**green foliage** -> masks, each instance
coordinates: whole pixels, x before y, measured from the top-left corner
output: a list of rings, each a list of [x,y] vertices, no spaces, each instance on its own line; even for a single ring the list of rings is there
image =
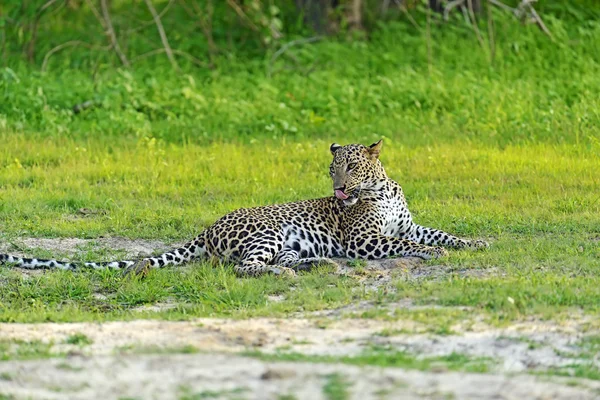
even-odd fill
[[[67,136],[82,139],[101,137],[155,138],[170,143],[203,143],[216,141],[299,140],[340,134],[352,141],[383,135],[409,145],[465,140],[504,146],[515,143],[560,142],[599,146],[594,129],[598,124],[598,69],[600,24],[592,18],[581,21],[555,8],[545,18],[555,38],[553,43],[534,26],[521,26],[510,16],[495,12],[495,58],[490,63],[490,50],[480,47],[469,27],[454,23],[432,25],[430,42],[424,32],[402,20],[379,24],[366,41],[332,37],[317,43],[291,47],[271,65],[271,55],[245,54],[249,42],[214,57],[214,69],[199,68],[185,59],[179,60],[183,73],[174,72],[165,58],[143,58],[129,70],[115,70],[113,56],[75,47],[54,55],[48,65],[49,73],[42,74],[10,57],[0,71],[0,127],[30,134],[32,130],[42,136]],[[49,48],[75,38],[104,38],[102,27],[83,29],[97,24],[90,10],[67,10],[75,18],[65,18],[65,24],[48,23],[40,33],[39,46]],[[193,46],[206,42],[185,31],[171,45],[194,53]],[[150,20],[142,2],[122,10],[128,19]],[[165,23],[180,27],[186,11],[175,5],[165,16]],[[132,37],[128,46],[137,55],[153,50],[160,44],[147,47]],[[94,105],[78,114],[71,112],[74,106],[89,101]],[[139,35],[157,35],[151,25]],[[569,5],[575,15],[588,12]],[[215,2],[215,14],[227,2]],[[268,70],[276,71],[271,79],[264,78]],[[423,28],[423,15],[414,15]]]

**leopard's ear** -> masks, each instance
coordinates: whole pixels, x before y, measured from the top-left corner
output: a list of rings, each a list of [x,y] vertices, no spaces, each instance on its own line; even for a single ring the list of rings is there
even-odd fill
[[[341,148],[342,146],[336,143],[332,143],[330,147],[330,153],[331,151],[332,155],[336,153],[335,152]]]
[[[368,151],[371,158],[374,161],[379,158],[383,142],[383,139],[380,139],[378,142],[374,143],[368,147]]]

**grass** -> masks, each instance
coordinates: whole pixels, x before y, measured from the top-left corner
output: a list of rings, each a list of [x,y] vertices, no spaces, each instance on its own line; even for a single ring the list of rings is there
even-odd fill
[[[594,334],[586,336],[577,342],[572,351],[565,354],[564,355],[574,360],[572,363],[551,368],[546,371],[540,372],[549,375],[565,376],[575,378],[581,378],[593,380],[600,380],[600,369],[597,362],[598,353],[600,349],[600,336]]]
[[[326,381],[323,387],[323,393],[324,397],[328,400],[347,400],[350,396],[348,389],[350,385],[344,377],[336,373],[325,376]]]
[[[65,343],[74,345],[83,346],[89,345],[93,343],[93,341],[85,335],[81,333],[76,333],[69,336],[65,339]]]
[[[346,304],[366,296],[359,291],[353,291],[357,284],[352,278],[340,278],[334,275],[322,275],[316,272],[297,280],[289,280],[268,276],[257,279],[238,279],[228,267],[213,267],[209,265],[201,264],[185,271],[167,270],[153,274],[151,279],[139,280],[124,280],[120,272],[102,271],[76,273],[58,272],[36,277],[25,278],[15,271],[3,271],[1,275],[6,289],[0,293],[0,320],[7,322],[41,321],[90,321],[120,319],[161,318],[177,320],[194,318],[198,316],[226,316],[239,318],[260,315],[283,315],[300,310],[312,311]],[[176,300],[176,307],[159,312],[139,311],[138,306],[150,304],[170,299]],[[268,302],[268,296],[283,294],[287,297],[281,302]],[[99,299],[97,294],[103,294],[103,298]]]
[[[0,374],[0,380],[9,381],[13,380],[13,376],[10,373],[4,372]]]
[[[561,376],[566,376],[576,378],[580,378],[594,380],[600,380],[600,369],[595,363],[591,362],[586,362],[588,363],[575,364],[559,367],[546,371],[547,374]]]
[[[191,345],[177,346],[172,347],[150,346],[139,346],[129,345],[121,347],[117,351],[121,354],[194,354],[200,352],[197,348]]]
[[[323,363],[341,363],[360,366],[367,366],[390,367],[428,371],[456,371],[480,373],[488,372],[495,362],[489,358],[474,358],[458,353],[453,353],[446,356],[430,357],[419,357],[414,354],[389,347],[376,346],[358,355],[352,356],[332,356],[312,355],[290,352],[280,352],[273,354],[269,354],[257,352],[247,352],[246,355],[268,361],[318,362]],[[337,387],[342,386],[337,378],[332,386]]]
[[[501,273],[482,279],[450,275],[442,281],[414,282],[401,280],[395,283],[400,295],[428,304],[471,306],[507,317],[577,308],[594,313],[600,303],[597,292],[600,225],[600,203],[597,191],[600,162],[593,149],[562,144],[511,145],[502,149],[482,144],[443,145],[409,148],[393,140],[387,140],[382,157],[390,176],[403,184],[416,221],[464,236],[489,238],[493,244],[487,252],[454,252],[443,263],[453,271],[494,269]],[[0,153],[27,154],[26,148],[37,148],[37,159],[56,157],[55,163],[32,161],[21,167],[11,164],[0,170],[3,185],[0,212],[5,240],[22,236],[94,238],[103,235],[183,240],[190,238],[220,215],[235,208],[327,195],[331,191],[327,176],[321,171],[328,164],[327,142],[319,140],[275,145],[271,143],[244,144],[222,143],[207,146],[155,144],[163,156],[149,168],[141,168],[147,156],[132,139],[121,139],[121,146],[86,145],[92,157],[78,151],[75,139],[44,139],[41,147],[38,139],[6,134]],[[165,314],[175,318],[189,316],[278,314],[340,306],[372,295],[353,290],[360,284],[352,279],[311,273],[294,282],[270,277],[238,281],[228,267],[214,269],[200,264],[191,271],[166,270],[157,272],[147,281],[123,281],[119,274],[110,272],[51,273],[26,279],[4,268],[0,273],[6,288],[0,295],[0,321],[81,320],[126,318],[128,309],[174,297],[180,306]],[[119,256],[108,251],[83,249],[80,260],[107,259]],[[284,295],[285,301],[267,304],[265,295]],[[32,256],[61,256],[41,249],[31,249]],[[79,208],[104,211],[97,214],[81,216]],[[102,302],[93,296],[96,291],[110,298]]]
[[[56,357],[60,357],[63,355],[52,351],[53,343],[46,343],[39,341],[7,340],[0,340],[0,361],[15,360],[25,360],[40,359]]]
[[[192,400],[215,399],[220,399],[237,400],[247,398],[243,395],[248,389],[241,387],[229,390],[213,391],[215,390],[206,390],[199,392],[194,392],[188,387],[183,387],[179,389],[182,394],[177,398],[180,400]]]
[[[384,137],[382,160],[390,176],[402,184],[416,222],[464,236],[488,239],[493,245],[485,252],[454,251],[442,263],[447,274],[437,279],[394,278],[389,291],[365,291],[357,278],[336,276],[322,269],[291,280],[267,276],[255,279],[236,279],[230,267],[195,264],[192,269],[155,271],[145,280],[126,280],[113,271],[53,272],[28,277],[7,268],[0,269],[0,322],[82,321],[145,318],[186,319],[202,316],[288,316],[294,313],[338,307],[365,299],[385,303],[408,297],[432,310],[398,311],[391,317],[427,321],[436,333],[451,333],[453,324],[477,313],[500,324],[531,315],[557,319],[575,310],[590,314],[598,312],[600,240],[600,140],[598,33],[600,26],[595,19],[575,24],[551,15],[545,19],[556,40],[551,42],[536,30],[497,15],[496,57],[493,63],[469,32],[433,25],[431,58],[427,55],[425,34],[400,21],[382,25],[365,41],[330,40],[293,50],[301,62],[321,61],[320,68],[308,76],[284,70],[270,79],[264,74],[264,59],[223,58],[214,71],[185,68],[183,74],[173,74],[165,64],[147,62],[132,70],[114,70],[101,60],[93,76],[84,68],[73,68],[74,60],[57,56],[46,74],[16,62],[0,69],[0,236],[2,243],[15,243],[19,237],[73,237],[94,239],[103,236],[156,239],[170,242],[187,240],[228,211],[238,208],[332,195],[327,171],[330,142],[372,142]],[[79,250],[77,260],[120,258],[120,252],[92,247]],[[70,111],[72,105],[92,97],[101,105],[77,115]],[[176,307],[156,312],[140,310],[140,306],[172,301]],[[25,248],[32,256],[65,256],[55,251]],[[373,309],[362,316],[377,319],[384,315]],[[284,297],[280,302],[267,301],[270,294]]]

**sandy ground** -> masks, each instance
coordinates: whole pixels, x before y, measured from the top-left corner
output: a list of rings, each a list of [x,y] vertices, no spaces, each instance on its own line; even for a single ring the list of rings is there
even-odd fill
[[[10,243],[4,241],[0,243],[0,252],[9,252],[12,254],[24,256],[31,256],[31,254],[25,252],[21,249],[41,249],[48,250],[59,253],[74,254],[85,248],[92,248],[118,250],[124,251],[127,257],[141,257],[149,255],[156,251],[165,251],[176,247],[182,243],[166,243],[162,241],[156,240],[130,239],[117,237],[102,237],[97,239],[61,238],[22,238],[16,239]]]
[[[181,322],[143,320],[126,322],[54,324],[0,324],[0,338],[53,343],[52,351],[67,356],[50,360],[0,362],[0,393],[18,398],[81,399],[134,397],[163,399],[182,398],[186,391],[215,394],[214,398],[277,399],[277,394],[293,394],[299,399],[322,399],[327,374],[338,373],[348,382],[352,399],[406,398],[445,399],[600,399],[600,382],[552,377],[534,376],[527,373],[582,362],[577,356],[577,343],[584,335],[577,324],[562,326],[533,321],[513,326],[509,329],[490,329],[484,326],[455,335],[407,334],[381,336],[382,331],[394,331],[411,328],[410,323],[402,321],[379,321],[360,319],[330,319],[324,327],[324,320],[315,318],[242,320],[209,319]],[[491,374],[450,373],[442,365],[429,372],[408,371],[395,368],[355,367],[345,365],[269,362],[239,357],[240,353],[250,350],[271,353],[284,351],[313,355],[358,355],[375,344],[409,352],[423,358],[458,353],[476,358],[485,357],[492,360]],[[93,343],[83,346],[65,344],[68,336],[84,334]],[[175,354],[185,348],[198,350],[198,354]]]
[[[516,376],[452,373],[440,373],[436,374],[392,368],[361,368],[352,366],[300,363],[275,363],[223,354],[193,354],[189,355],[101,356],[91,358],[73,357],[66,362],[59,360],[0,363],[0,374],[13,374],[13,379],[1,383],[2,390],[18,398],[51,399],[122,399],[126,398],[155,399],[284,399],[283,395],[293,395],[295,399],[319,400],[324,399],[342,399],[346,397],[332,395],[326,388],[335,373],[343,381],[349,399],[471,399],[475,400],[518,399],[597,399],[599,385],[592,381],[576,386],[570,386],[530,376]]]
[[[124,322],[84,323],[0,324],[0,337],[6,340],[40,341],[54,344],[53,350],[58,353],[76,352],[88,356],[109,355],[129,350],[168,349],[173,352],[188,345],[202,352],[238,353],[248,350],[258,350],[265,353],[274,353],[281,350],[312,355],[357,355],[374,345],[390,347],[395,350],[409,352],[424,357],[442,356],[457,353],[475,357],[488,357],[499,363],[495,369],[504,373],[515,373],[539,368],[558,367],[577,362],[577,344],[583,335],[575,325],[558,327],[549,323],[531,321],[504,329],[491,329],[483,325],[474,331],[467,331],[454,335],[412,334],[394,334],[382,336],[382,332],[399,332],[413,328],[414,322],[398,321],[383,321],[364,319],[336,319],[328,320],[308,318],[277,319],[269,318],[259,318],[240,320],[202,318],[192,321],[175,322],[171,321],[141,320]],[[81,333],[94,342],[83,347],[65,344],[67,337]]]
[[[144,320],[126,322],[86,323],[0,324],[0,338],[4,340],[39,341],[52,344],[52,351],[63,356],[45,360],[0,362],[0,398],[32,399],[109,399],[128,398],[151,399],[191,398],[250,399],[283,399],[282,395],[291,394],[298,399],[326,399],[326,388],[333,374],[338,374],[353,399],[600,399],[600,382],[566,378],[534,376],[529,373],[585,362],[600,366],[600,359],[582,360],[577,357],[579,342],[586,334],[587,319],[577,315],[562,324],[533,320],[523,322],[504,329],[494,328],[478,321],[452,327],[454,335],[410,334],[400,332],[419,332],[418,324],[411,321],[388,321],[347,318],[348,312],[369,309],[378,305],[364,302],[343,309],[326,311],[284,319],[259,318],[246,320],[208,319],[180,322]],[[394,350],[407,351],[419,357],[433,357],[457,353],[491,360],[491,374],[450,373],[442,366],[430,372],[410,371],[395,368],[355,367],[350,365],[270,362],[239,356],[249,350],[270,353],[286,351],[311,355],[358,355],[374,345],[386,346]],[[390,271],[413,278],[442,276],[449,272],[443,268],[426,267],[411,258],[368,264],[362,272],[373,288],[384,285],[390,280]],[[91,245],[125,250],[131,256],[138,256],[172,247],[161,242],[118,239],[97,239]],[[22,239],[19,246],[45,248],[69,254],[91,242],[74,239]],[[92,343],[83,346],[65,344],[67,338],[75,334],[84,334]],[[409,301],[385,305],[392,311],[396,308],[417,308]],[[489,274],[497,271],[450,271],[461,274]],[[193,354],[176,354],[186,347],[199,351]],[[346,264],[340,263],[340,273],[353,273]],[[159,304],[142,309],[167,307]]]

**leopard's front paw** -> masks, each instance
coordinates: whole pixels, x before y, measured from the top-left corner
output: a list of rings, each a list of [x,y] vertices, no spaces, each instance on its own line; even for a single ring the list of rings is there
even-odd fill
[[[268,272],[274,275],[279,276],[296,276],[296,272],[291,268],[280,266],[276,266],[278,267],[272,267],[268,269]]]
[[[449,256],[449,254],[448,250],[442,247],[434,247],[433,250],[434,254],[434,258],[440,258]]]

